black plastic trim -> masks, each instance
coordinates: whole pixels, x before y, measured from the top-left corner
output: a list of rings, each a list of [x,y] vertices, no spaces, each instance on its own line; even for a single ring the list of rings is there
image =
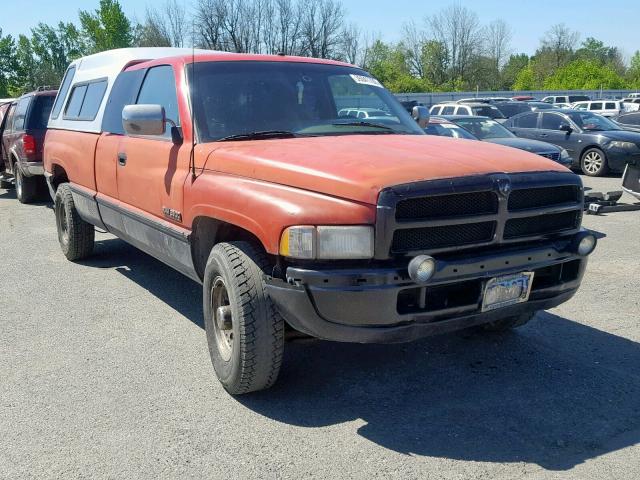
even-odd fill
[[[507,174],[501,173],[417,182],[389,187],[381,191],[378,199],[375,232],[375,259],[383,260],[399,256],[411,256],[423,253],[433,254],[443,252],[453,252],[484,246],[520,243],[528,241],[541,240],[574,234],[578,231],[583,209],[583,189],[580,177],[570,172],[534,172],[530,173]],[[421,221],[396,220],[395,212],[396,206],[399,202],[410,198],[468,193],[490,191],[498,193],[498,213],[491,215],[473,215]],[[392,251],[393,238],[395,231],[402,229],[449,225],[461,225],[475,223],[489,220],[498,221],[494,237],[489,241],[464,245],[450,246],[434,249],[396,252]],[[503,238],[505,223],[512,218],[525,217],[576,210],[580,218],[576,228],[557,233],[538,235],[508,239]],[[578,188],[578,200],[572,204],[553,205],[549,207],[514,211],[508,210],[508,195],[510,191],[557,186],[574,186]],[[507,191],[503,189],[508,184]]]

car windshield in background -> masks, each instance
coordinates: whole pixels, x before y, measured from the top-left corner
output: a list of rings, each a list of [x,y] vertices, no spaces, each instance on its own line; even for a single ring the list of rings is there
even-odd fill
[[[204,62],[196,64],[194,81],[193,69],[189,66],[188,71],[190,83],[196,83],[193,89],[195,118],[199,139],[204,142],[226,139],[276,138],[280,136],[315,136],[369,134],[425,134],[397,100],[376,80],[357,68],[336,65],[295,62],[247,62]]]
[[[571,112],[566,112],[566,114],[580,129],[587,131],[598,131],[617,130],[621,130],[620,127],[610,120],[600,115],[588,112],[576,111]]]
[[[448,124],[430,124],[425,128],[425,132],[430,135],[443,136],[462,139],[477,140],[473,135],[463,128],[457,125],[453,124]]]
[[[483,119],[463,118],[455,120],[456,123],[470,132],[476,137],[482,140],[497,138],[511,138],[516,136],[496,121],[489,119]]]
[[[499,109],[495,107],[487,105],[488,106],[482,106],[472,107],[474,114],[478,116],[484,116],[486,117],[504,119],[505,117]]]

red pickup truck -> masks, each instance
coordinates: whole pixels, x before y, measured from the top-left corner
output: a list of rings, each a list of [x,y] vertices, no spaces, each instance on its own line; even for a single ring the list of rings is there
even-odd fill
[[[161,260],[203,285],[203,308],[207,339],[215,372],[227,391],[238,395],[273,385],[280,369],[286,332],[345,342],[401,342],[478,325],[493,331],[524,325],[538,310],[553,307],[569,299],[578,289],[596,237],[581,228],[583,193],[580,178],[552,160],[501,146],[425,135],[426,111],[416,106],[413,118],[379,82],[353,65],[318,59],[162,49],[126,49],[107,52],[76,60],[68,69],[51,113],[44,154],[46,177],[53,197],[60,245],[67,258],[74,261],[92,253],[95,226],[108,231]]]

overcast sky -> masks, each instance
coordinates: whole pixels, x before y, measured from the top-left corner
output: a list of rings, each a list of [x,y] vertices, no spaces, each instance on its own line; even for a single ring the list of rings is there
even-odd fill
[[[550,0],[521,1],[515,0],[467,0],[460,3],[476,11],[482,23],[487,23],[496,18],[502,18],[513,28],[514,34],[512,45],[513,51],[532,54],[538,45],[540,38],[552,24],[564,23],[581,34],[581,40],[591,35],[610,45],[618,46],[627,58],[640,48],[638,32],[639,12],[639,0],[609,0],[605,3],[601,0],[564,1]],[[363,31],[378,32],[388,41],[399,40],[402,24],[412,19],[421,22],[424,17],[434,13],[451,2],[428,0],[343,0],[350,21],[357,23]],[[97,9],[98,0],[2,0],[0,24],[4,34],[26,33],[39,22],[54,24],[61,20],[78,22],[78,9]],[[127,15],[143,20],[147,3],[161,4],[163,0],[119,0]]]

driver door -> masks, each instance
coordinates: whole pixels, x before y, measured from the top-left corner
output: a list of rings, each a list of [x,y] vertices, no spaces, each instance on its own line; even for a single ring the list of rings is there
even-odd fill
[[[568,121],[566,117],[560,114],[551,112],[544,112],[542,116],[540,127],[538,134],[538,140],[551,143],[567,150],[570,155],[574,160],[579,150],[578,147],[581,142],[580,138],[580,134],[575,125]],[[563,125],[572,127],[573,131],[569,132],[560,129]]]

